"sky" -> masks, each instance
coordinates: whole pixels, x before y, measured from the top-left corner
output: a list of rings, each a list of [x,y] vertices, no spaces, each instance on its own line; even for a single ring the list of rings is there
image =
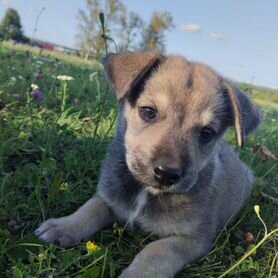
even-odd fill
[[[173,17],[175,28],[166,33],[166,52],[170,54],[180,54],[192,61],[196,61],[209,65],[224,76],[233,80],[251,83],[272,88],[278,88],[278,0],[166,0],[155,0],[151,1],[141,0],[122,0],[127,7],[128,11],[136,11],[147,23],[154,11],[169,11]],[[43,7],[45,8],[40,17],[35,38],[40,39],[70,47],[76,47],[77,21],[78,10],[86,8],[85,0],[0,0],[0,20],[2,19],[7,8],[11,7],[16,9],[20,15],[25,35],[32,37],[36,18]]]

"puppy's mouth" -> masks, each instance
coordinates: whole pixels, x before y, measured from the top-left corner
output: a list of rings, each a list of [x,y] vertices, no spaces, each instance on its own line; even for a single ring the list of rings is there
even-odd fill
[[[195,177],[192,180],[192,176],[188,177],[182,177],[178,180],[177,181],[165,182],[161,182],[163,183],[158,182],[154,175],[152,171],[148,171],[144,172],[144,174],[132,171],[132,173],[135,178],[145,189],[147,191],[153,195],[172,194],[183,194],[190,190],[194,185],[196,181]]]
[[[155,185],[148,185],[150,186],[145,186],[145,190],[152,194],[152,195],[156,195],[167,194],[175,193],[175,186],[173,185],[169,186]]]
[[[196,180],[196,174],[191,168],[191,174],[183,175],[183,172],[178,173],[175,169],[172,168],[156,169],[141,162],[143,161],[134,155],[132,160],[127,159],[127,164],[130,171],[134,177],[145,189],[145,190],[154,195],[169,194],[183,194],[187,192],[195,184]],[[133,158],[136,157],[137,159]]]
[[[154,195],[169,194],[184,194],[188,192],[195,184],[197,179],[191,179],[184,178],[177,183],[169,185],[163,185],[155,183],[146,185],[147,184],[144,185],[145,189],[145,190]]]
[[[147,166],[143,166],[142,163],[140,169],[137,168],[139,167],[134,167],[134,165],[130,165],[129,170],[130,168],[130,171],[134,177],[145,190],[154,195],[156,195],[168,193],[172,193],[175,191],[175,187],[177,183],[166,184],[165,182],[160,182],[156,179],[154,174],[152,170],[150,170]]]

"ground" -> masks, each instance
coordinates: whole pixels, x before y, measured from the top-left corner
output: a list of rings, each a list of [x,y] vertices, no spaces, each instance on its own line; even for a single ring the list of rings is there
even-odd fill
[[[100,168],[108,145],[112,138],[117,114],[116,101],[105,80],[101,64],[96,61],[85,61],[81,58],[54,52],[42,52],[23,46],[0,43],[0,235],[0,277],[116,277],[132,260],[135,255],[149,242],[155,237],[137,231],[129,231],[116,224],[92,237],[89,243],[83,242],[73,248],[64,249],[41,242],[34,235],[34,230],[46,218],[63,216],[72,212],[93,195],[96,189]],[[242,150],[237,149],[232,131],[228,134],[227,139],[239,153],[241,157],[254,171],[257,177],[255,188],[246,208],[242,211],[233,226],[222,231],[216,239],[216,245],[209,255],[176,276],[191,278],[195,277],[208,278],[220,277],[251,249],[255,247],[264,237],[264,227],[254,210],[254,205],[260,205],[260,214],[268,229],[268,233],[278,228],[278,163],[271,154],[278,156],[278,91],[241,84],[242,88],[258,103],[264,113],[264,123],[254,135],[250,136],[246,147]],[[227,277],[273,278],[278,276],[278,230],[267,237],[252,255],[243,260]],[[74,80],[62,80],[56,77],[60,75],[72,76]],[[260,144],[270,150],[270,155],[266,150],[254,145]],[[39,87],[31,88],[32,83]]]

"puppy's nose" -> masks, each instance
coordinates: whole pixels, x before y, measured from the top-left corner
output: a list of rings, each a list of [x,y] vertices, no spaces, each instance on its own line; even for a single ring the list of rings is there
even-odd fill
[[[182,172],[180,169],[176,168],[171,168],[164,166],[156,166],[154,169],[154,175],[156,180],[162,185],[167,185],[169,186],[176,183],[180,180],[182,173]]]

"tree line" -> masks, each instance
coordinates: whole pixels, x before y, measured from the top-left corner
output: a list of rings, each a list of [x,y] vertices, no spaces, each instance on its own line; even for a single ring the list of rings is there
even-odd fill
[[[108,44],[109,52],[123,51],[128,50],[135,51],[139,51],[156,49],[163,52],[166,46],[165,38],[166,32],[170,30],[174,27],[173,18],[169,12],[163,11],[154,11],[148,22],[145,22],[137,12],[129,11],[121,0],[86,0],[86,9],[78,11],[77,19],[78,29],[77,27],[76,42],[77,48],[85,55],[90,55],[96,57],[102,56]],[[6,12],[0,26],[0,40],[7,40],[12,39],[19,42],[29,43],[30,39],[26,37],[23,33],[20,17],[16,10],[9,8]],[[101,22],[99,16],[102,13],[103,22]],[[104,38],[103,30],[106,33]]]

